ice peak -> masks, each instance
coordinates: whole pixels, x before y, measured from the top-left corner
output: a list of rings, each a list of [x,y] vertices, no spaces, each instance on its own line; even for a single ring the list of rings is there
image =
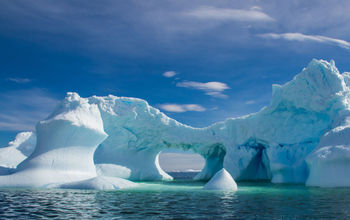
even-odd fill
[[[338,93],[347,92],[348,90],[343,76],[339,72],[335,65],[334,61],[329,62],[322,60],[313,59],[303,71],[295,76],[293,80],[283,85],[273,85],[272,90],[273,90],[272,105],[277,106],[282,104],[287,105],[314,111],[323,111],[332,107],[332,105],[336,105],[340,101],[338,98]]]
[[[67,92],[66,96],[66,100],[71,101],[79,101],[80,99],[80,97],[78,93],[74,92]]]
[[[105,135],[104,129],[103,128],[103,124],[98,106],[95,104],[90,104],[88,98],[81,98],[78,93],[72,92],[68,92],[64,100],[60,103],[58,105],[52,114],[48,116],[48,118],[38,123],[41,124],[47,124],[53,121],[57,120],[68,121],[77,126],[81,126],[93,129]]]

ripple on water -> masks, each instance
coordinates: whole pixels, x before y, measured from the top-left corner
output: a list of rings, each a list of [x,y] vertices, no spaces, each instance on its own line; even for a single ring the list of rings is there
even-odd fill
[[[238,183],[240,189],[236,192],[202,191],[203,182],[174,181],[165,183],[142,183],[138,188],[116,191],[61,190],[5,189],[0,189],[0,219],[6,218],[29,219],[42,219],[53,218],[62,219],[113,218],[188,218],[236,218],[247,219],[251,218],[268,219],[294,219],[317,218],[327,218],[350,219],[350,188],[327,189],[307,187],[300,185],[288,185],[261,183]]]

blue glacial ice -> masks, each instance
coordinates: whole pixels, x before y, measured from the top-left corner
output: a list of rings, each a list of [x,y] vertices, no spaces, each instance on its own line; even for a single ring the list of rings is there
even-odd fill
[[[114,96],[81,98],[77,93],[69,93],[50,116],[37,124],[35,133],[31,133],[32,139],[26,148],[35,150],[32,154],[24,154],[18,147],[23,140],[9,146],[12,150],[5,153],[13,155],[11,159],[6,156],[0,158],[0,166],[11,169],[11,172],[2,172],[0,178],[0,186],[21,187],[48,187],[57,186],[79,188],[79,185],[98,189],[123,187],[135,185],[130,181],[157,180],[169,180],[173,179],[160,167],[158,159],[160,151],[170,148],[190,150],[203,156],[206,161],[205,168],[194,178],[198,180],[209,180],[224,167],[235,180],[269,180],[275,183],[303,183],[313,186],[350,186],[350,177],[346,174],[350,167],[350,97],[349,93],[350,73],[340,74],[333,61],[314,60],[290,81],[283,85],[272,85],[272,103],[256,113],[236,118],[231,118],[204,128],[196,128],[182,124],[170,118],[141,99]],[[131,180],[125,183],[120,178]]]

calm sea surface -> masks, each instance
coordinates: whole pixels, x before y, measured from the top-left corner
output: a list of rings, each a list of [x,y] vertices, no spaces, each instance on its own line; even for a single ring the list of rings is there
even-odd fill
[[[238,192],[222,192],[201,190],[204,183],[188,180],[194,175],[190,173],[173,173],[177,180],[170,182],[156,183],[152,182],[140,183],[140,187],[125,190],[113,191],[67,190],[13,189],[0,189],[0,219],[14,218],[19,219],[45,219],[49,218],[66,219],[87,219],[94,218],[117,219],[318,219],[322,218],[333,219],[350,219],[350,188],[326,189],[293,185],[247,182],[238,184],[239,188]]]

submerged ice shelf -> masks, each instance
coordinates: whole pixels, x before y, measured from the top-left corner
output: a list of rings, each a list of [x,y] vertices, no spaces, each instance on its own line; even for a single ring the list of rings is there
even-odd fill
[[[81,98],[77,93],[67,93],[67,96],[50,116],[37,124],[35,133],[30,133],[30,142],[20,136],[7,148],[0,149],[12,156],[0,157],[1,174],[0,179],[0,186],[35,187],[61,186],[79,188],[79,184],[92,188],[118,188],[118,178],[138,181],[151,180],[169,180],[173,179],[159,165],[158,156],[162,150],[170,148],[188,149],[203,156],[206,162],[204,168],[194,179],[201,180],[208,180],[224,167],[235,180],[269,180],[276,183],[303,183],[314,186],[350,186],[350,177],[346,174],[350,167],[350,140],[349,135],[350,119],[350,74],[346,73],[340,74],[333,61],[312,60],[309,65],[291,81],[283,85],[273,85],[271,104],[257,113],[216,123],[206,128],[195,128],[180,123],[170,118],[141,99],[114,96]],[[128,182],[121,181],[120,186],[125,187]],[[25,154],[21,145],[28,149]]]

